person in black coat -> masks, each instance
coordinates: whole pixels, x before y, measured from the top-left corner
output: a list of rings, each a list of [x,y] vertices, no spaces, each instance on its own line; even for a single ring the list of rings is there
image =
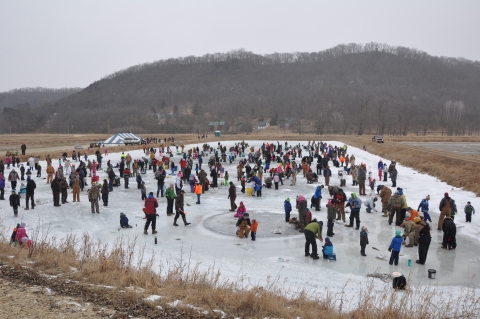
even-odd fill
[[[444,220],[442,227],[443,232],[443,236],[442,247],[440,248],[447,249],[455,249],[456,247],[456,226],[453,219],[450,217],[446,217]]]
[[[17,217],[18,215],[18,208],[20,205],[20,197],[16,194],[15,190],[12,190],[12,193],[9,198],[10,204],[14,211],[14,216]]]
[[[60,187],[58,178],[54,178],[52,182],[51,181],[51,186],[53,197],[54,207],[58,207],[61,206],[59,202],[60,202]]]
[[[120,179],[121,178],[125,177],[122,175],[124,175],[125,165],[124,159],[122,158],[119,168]]]
[[[104,179],[101,191],[102,200],[103,202],[103,206],[108,206],[108,201],[109,189],[109,185],[107,179]]]
[[[36,188],[36,183],[29,177],[27,178],[26,193],[26,208],[24,209],[28,210],[29,208],[29,200],[30,198],[32,210],[35,206],[34,199],[34,191]]]
[[[211,172],[210,176],[212,177],[212,181],[211,186],[212,188],[216,187],[214,188],[218,187],[217,182],[217,173],[215,168],[214,167],[211,171]]]

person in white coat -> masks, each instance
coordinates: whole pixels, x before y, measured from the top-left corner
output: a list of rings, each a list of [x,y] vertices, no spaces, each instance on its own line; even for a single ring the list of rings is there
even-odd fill
[[[366,209],[367,213],[371,213],[372,211],[376,212],[378,211],[374,208],[375,206],[375,202],[378,200],[376,195],[375,197],[371,192],[367,198],[364,202]]]
[[[30,171],[33,171],[35,167],[35,160],[32,155],[28,160],[28,164],[30,168]]]

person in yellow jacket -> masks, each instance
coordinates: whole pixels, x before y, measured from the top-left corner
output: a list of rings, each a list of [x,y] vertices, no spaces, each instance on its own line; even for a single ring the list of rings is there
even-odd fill
[[[197,181],[194,188],[194,192],[197,196],[197,200],[196,204],[200,204],[200,198],[202,194],[202,187],[198,181]]]
[[[53,178],[54,172],[55,174],[55,169],[52,167],[54,166],[48,165],[46,170],[47,174],[47,183],[51,183]]]

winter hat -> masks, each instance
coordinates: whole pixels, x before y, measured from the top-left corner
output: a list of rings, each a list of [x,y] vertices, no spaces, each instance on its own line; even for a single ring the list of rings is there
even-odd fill
[[[357,195],[354,191],[352,194],[351,192],[351,197],[355,199],[357,196]]]
[[[286,202],[290,202],[290,199],[288,198],[287,197]]]
[[[126,215],[122,212],[121,211],[120,216],[124,216]]]
[[[249,217],[249,213],[244,213],[243,216],[244,217],[248,218]]]
[[[401,235],[401,231],[400,230],[396,230],[395,235],[398,237],[402,236]]]
[[[186,192],[182,189],[181,191],[180,189],[180,193],[184,193]]]
[[[430,199],[430,195],[427,195],[426,200],[429,201]]]
[[[17,191],[14,189],[12,189],[12,193],[15,193]]]
[[[150,191],[149,196],[153,196],[154,195],[152,191],[151,193]]]
[[[417,218],[416,216],[413,220],[413,222],[418,223],[421,221],[421,218],[417,216]]]
[[[408,207],[407,206],[406,211],[411,211],[413,209],[410,207]]]
[[[20,226],[23,228],[27,227],[26,226],[26,223],[22,222]]]
[[[243,201],[240,201],[240,206],[244,205]]]
[[[448,197],[449,196],[448,192],[445,192],[444,195],[444,197]]]

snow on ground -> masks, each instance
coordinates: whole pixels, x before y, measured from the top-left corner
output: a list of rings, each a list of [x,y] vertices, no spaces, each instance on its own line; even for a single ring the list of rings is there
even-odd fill
[[[432,220],[432,241],[425,266],[414,264],[417,257],[417,248],[402,248],[399,266],[390,266],[386,261],[375,258],[381,254],[389,257],[387,249],[397,227],[388,225],[387,218],[381,216],[381,207],[377,204],[377,213],[367,214],[363,207],[360,214],[361,224],[368,227],[370,244],[367,248],[367,257],[360,257],[359,231],[336,223],[332,240],[338,261],[316,260],[304,256],[304,234],[290,231],[284,220],[283,202],[288,197],[294,202],[296,195],[301,194],[310,199],[316,186],[325,182],[320,175],[320,184],[307,184],[305,179],[299,173],[296,186],[290,186],[289,180],[278,190],[264,188],[262,198],[250,197],[240,192],[240,183],[235,180],[237,160],[233,164],[223,163],[237,187],[237,203],[244,201],[251,218],[267,213],[270,217],[259,223],[257,241],[236,238],[233,213],[229,212],[228,187],[220,186],[217,191],[211,189],[202,196],[200,205],[195,205],[196,198],[186,185],[185,205],[188,221],[193,223],[185,228],[179,219],[179,227],[173,227],[173,217],[166,217],[166,198],[158,198],[160,216],[157,220],[158,244],[154,244],[154,235],[143,235],[143,219],[141,195],[132,177],[129,189],[124,189],[123,184],[110,193],[108,209],[100,205],[100,214],[92,214],[86,193],[90,185],[80,194],[80,203],[72,203],[71,193],[68,199],[70,203],[53,208],[51,190],[45,179],[34,178],[37,184],[35,199],[44,203],[29,211],[19,208],[19,217],[15,219],[7,201],[11,191],[10,182],[6,182],[5,196],[7,200],[0,202],[0,218],[9,233],[18,222],[27,222],[27,235],[39,224],[42,230],[49,231],[52,236],[61,237],[71,233],[79,235],[86,232],[101,240],[115,245],[119,240],[132,241],[137,236],[140,246],[145,243],[147,254],[154,252],[157,262],[179,260],[183,251],[183,258],[190,259],[190,265],[200,264],[200,270],[207,270],[212,264],[221,271],[222,276],[233,281],[241,281],[245,287],[254,285],[282,287],[290,295],[304,288],[321,295],[327,290],[349,301],[352,307],[361,288],[365,289],[373,281],[365,276],[374,272],[387,273],[399,271],[407,277],[410,283],[419,286],[435,286],[446,293],[455,295],[467,287],[479,289],[479,282],[476,275],[480,273],[480,226],[475,214],[471,224],[464,222],[463,206],[470,200],[473,206],[479,208],[480,204],[473,193],[450,186],[429,175],[419,173],[397,163],[398,177],[397,186],[402,187],[410,206],[416,209],[421,199],[427,195],[431,197],[430,205]],[[441,249],[442,232],[435,230],[439,213],[438,205],[445,191],[457,202],[459,214],[456,218],[458,247],[453,252]],[[366,162],[369,171],[376,177],[378,156],[350,146],[347,153],[356,155],[356,163]],[[313,217],[326,222],[326,201],[329,192],[324,189],[321,212],[313,212]],[[148,191],[156,192],[156,181],[151,170],[143,177]],[[125,213],[130,220],[133,229],[120,229],[119,224],[119,212]],[[206,228],[203,223],[217,215],[218,220],[232,220],[224,224]],[[392,287],[375,278],[372,286],[380,293]],[[114,163],[120,161],[120,153],[112,153],[103,158],[103,166],[110,159]],[[359,188],[351,186],[351,177],[347,176],[347,186],[343,188],[348,196]],[[435,280],[428,279],[427,269],[436,269],[438,275]],[[265,237],[278,227],[287,231],[277,236]],[[339,185],[336,168],[332,168],[333,176],[330,185]],[[143,157],[143,150],[129,152],[134,159]],[[259,147],[262,141],[246,141],[252,146]],[[175,181],[173,175],[166,179],[167,185]],[[102,169],[99,173],[101,181],[107,175]],[[226,141],[221,144],[230,147],[235,141]],[[45,178],[46,162],[40,162],[44,170],[42,174]],[[181,156],[175,154],[174,159],[177,164]],[[412,266],[407,266],[407,259],[412,259]],[[341,146],[339,142],[332,141],[327,143]],[[303,141],[293,141],[288,144],[300,143],[307,144]],[[204,157],[204,168],[208,160]],[[187,145],[186,150],[195,145]],[[22,207],[26,203],[22,197]]]

